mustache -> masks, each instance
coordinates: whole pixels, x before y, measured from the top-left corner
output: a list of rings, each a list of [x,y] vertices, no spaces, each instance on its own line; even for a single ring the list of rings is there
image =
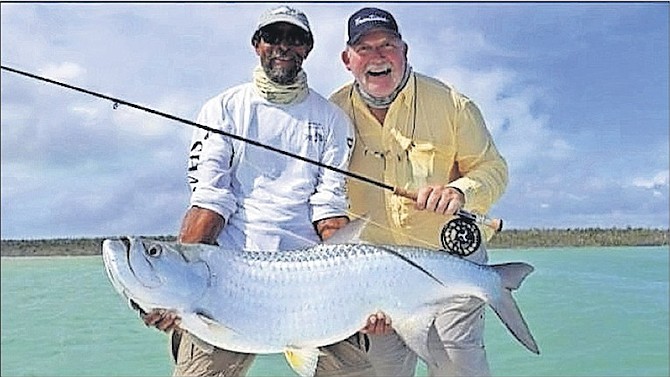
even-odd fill
[[[295,52],[291,51],[277,51],[279,52],[274,52],[269,55],[268,59],[272,60],[273,59],[290,59],[296,62],[302,62],[304,58]]]

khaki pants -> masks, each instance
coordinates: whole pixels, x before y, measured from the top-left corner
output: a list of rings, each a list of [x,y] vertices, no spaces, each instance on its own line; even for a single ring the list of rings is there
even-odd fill
[[[256,355],[233,352],[210,346],[193,340],[194,336],[184,331],[180,332],[173,332],[171,342],[172,353],[176,361],[173,376],[217,376],[221,377],[236,376],[245,376]],[[324,355],[319,357],[317,367],[316,376],[325,377],[363,377],[374,376],[374,370],[367,358],[363,336],[357,334],[347,339],[332,345],[320,348]]]
[[[449,302],[438,315],[434,323],[429,330],[428,341],[428,349],[438,366],[428,366],[428,373],[429,377],[446,376],[491,376],[484,347],[483,339],[485,303],[481,300],[467,297],[456,297]],[[397,377],[414,376],[417,363],[417,355],[409,349],[397,334],[394,332],[388,335],[376,336],[370,336],[370,348],[368,354],[369,360],[373,365],[377,376],[392,376]],[[467,259],[479,263],[486,263],[488,259],[484,245]]]

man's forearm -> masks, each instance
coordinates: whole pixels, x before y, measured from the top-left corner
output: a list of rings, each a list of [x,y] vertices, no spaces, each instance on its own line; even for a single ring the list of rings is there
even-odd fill
[[[204,208],[193,206],[187,212],[183,220],[179,236],[179,242],[186,243],[202,243],[216,245],[217,238],[222,229],[225,224],[225,220],[222,216],[215,212]]]

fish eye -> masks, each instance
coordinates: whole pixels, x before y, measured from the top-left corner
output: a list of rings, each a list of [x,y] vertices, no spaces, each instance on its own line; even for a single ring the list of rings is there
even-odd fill
[[[147,254],[152,257],[157,257],[161,254],[162,250],[162,247],[158,244],[154,244],[150,246],[147,251]]]

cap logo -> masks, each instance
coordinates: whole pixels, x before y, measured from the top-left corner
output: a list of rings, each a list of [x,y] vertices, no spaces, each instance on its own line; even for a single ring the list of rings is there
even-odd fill
[[[366,22],[379,21],[387,23],[390,22],[386,17],[381,16],[373,14],[370,15],[365,17],[360,17],[354,20],[356,26],[357,26]]]
[[[275,14],[284,14],[297,16],[299,14],[298,13],[295,9],[285,6],[274,9],[271,12],[271,14],[277,15]]]

